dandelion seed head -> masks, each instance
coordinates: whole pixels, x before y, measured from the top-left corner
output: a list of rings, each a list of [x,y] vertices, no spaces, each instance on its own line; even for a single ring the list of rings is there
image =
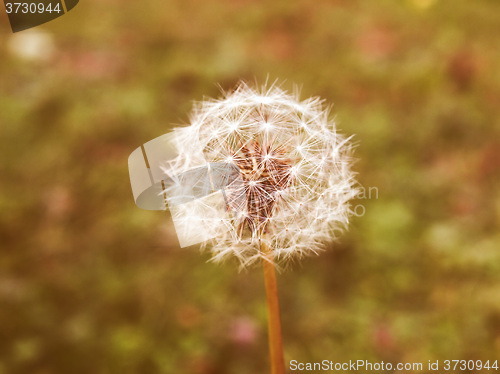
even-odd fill
[[[337,132],[334,121],[329,120],[328,110],[319,98],[311,98],[301,101],[297,94],[291,94],[274,85],[256,90],[242,82],[235,90],[224,94],[222,98],[206,100],[195,105],[191,118],[191,125],[174,130],[175,140],[179,153],[164,169],[169,176],[178,175],[199,165],[200,158],[209,163],[226,163],[234,165],[238,178],[224,187],[224,197],[228,215],[223,219],[226,230],[220,233],[214,228],[217,236],[203,243],[204,247],[209,248],[217,261],[235,256],[243,265],[252,264],[262,256],[260,249],[263,241],[272,249],[276,260],[291,260],[320,251],[326,243],[335,239],[339,231],[346,228],[351,211],[349,202],[358,192],[351,164],[352,145],[349,140]]]

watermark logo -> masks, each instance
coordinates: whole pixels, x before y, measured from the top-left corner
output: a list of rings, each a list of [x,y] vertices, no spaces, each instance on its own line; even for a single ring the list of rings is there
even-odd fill
[[[359,189],[359,190],[355,197],[355,199],[359,200],[374,199],[378,199],[379,197],[379,192],[377,187],[373,186],[371,186],[367,188],[363,186]],[[355,216],[360,217],[364,216],[366,212],[366,209],[364,204],[359,203],[354,205],[352,212]]]
[[[66,14],[78,4],[79,0],[62,0],[58,1],[54,0],[4,0],[6,12],[13,32],[17,32],[32,28],[55,19]]]

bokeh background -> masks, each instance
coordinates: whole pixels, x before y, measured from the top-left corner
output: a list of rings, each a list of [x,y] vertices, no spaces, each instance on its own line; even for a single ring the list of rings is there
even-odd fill
[[[220,94],[220,88],[231,89],[241,79],[261,83],[279,78],[285,88],[302,87],[302,96],[319,95],[334,105],[332,112],[344,134],[355,134],[358,179],[366,188],[377,187],[379,196],[354,202],[367,208],[363,216],[353,218],[348,232],[321,255],[294,264],[279,276],[286,360],[308,361],[361,359],[391,362],[424,362],[439,359],[500,359],[500,2],[496,0],[264,1],[236,0],[212,1],[152,1],[84,0],[66,16],[30,31],[12,34],[5,13],[0,16],[0,374],[261,373],[268,371],[265,296],[260,268],[239,272],[235,263],[213,264],[196,246],[180,249],[169,213],[142,211],[134,205],[128,177],[127,157],[137,146],[170,130],[173,125],[187,123],[192,101]]]

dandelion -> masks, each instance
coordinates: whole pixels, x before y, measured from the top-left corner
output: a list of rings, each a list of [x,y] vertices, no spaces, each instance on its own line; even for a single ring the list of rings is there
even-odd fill
[[[324,108],[322,100],[315,98],[300,101],[297,94],[289,94],[275,85],[257,90],[243,83],[219,100],[208,100],[197,104],[192,113],[190,126],[173,130],[173,139],[179,155],[164,165],[164,172],[174,181],[178,176],[203,164],[223,165],[234,170],[237,177],[223,188],[227,214],[222,218],[224,222],[212,221],[214,232],[222,225],[226,230],[212,239],[204,242],[202,246],[210,249],[216,262],[234,256],[246,267],[263,257],[262,244],[272,249],[273,258],[277,260],[290,260],[320,251],[347,223],[351,212],[349,202],[356,194],[354,174],[351,170],[351,147],[349,140],[337,132],[334,122],[328,119],[328,111]],[[186,187],[176,184],[164,191],[171,196],[181,194],[178,190]],[[182,209],[174,219],[190,221],[189,213]]]
[[[198,243],[212,252],[214,262],[235,257],[244,267],[262,260],[264,271],[269,320],[269,340],[273,373],[284,373],[284,366],[275,264],[317,253],[347,225],[351,212],[349,201],[357,195],[356,182],[351,167],[351,141],[337,132],[334,121],[329,119],[329,112],[320,98],[311,98],[301,101],[296,93],[290,94],[276,85],[255,89],[242,82],[235,90],[216,100],[206,100],[197,104],[192,113],[189,126],[174,129],[163,144],[173,149],[174,157],[162,160],[162,192],[168,204],[182,246]]]

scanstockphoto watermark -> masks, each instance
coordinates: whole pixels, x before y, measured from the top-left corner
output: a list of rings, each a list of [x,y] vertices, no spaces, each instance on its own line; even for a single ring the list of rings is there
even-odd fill
[[[373,186],[367,187],[362,186],[358,189],[358,193],[354,197],[355,200],[379,199],[379,191],[377,187]],[[366,212],[366,208],[364,204],[360,203],[355,203],[352,208],[352,212],[355,216],[360,217],[364,216]]]
[[[498,360],[460,360],[456,359],[436,360],[428,360],[421,362],[405,362],[393,363],[381,361],[379,362],[374,362],[367,360],[353,360],[338,362],[325,359],[319,362],[301,362],[297,360],[291,360],[289,363],[289,368],[292,372],[297,371],[305,372],[312,371],[326,371],[331,373],[338,372],[359,372],[368,373],[381,371],[385,372],[389,371],[404,372],[418,372],[422,371],[431,372],[436,372],[438,371],[449,372],[479,371],[483,370],[495,372],[499,370],[499,365]]]
[[[289,367],[291,371],[320,371],[339,372],[337,371],[345,372],[352,371],[356,372],[359,371],[363,372],[382,371],[422,371],[425,366],[421,363],[393,363],[381,361],[382,362],[373,362],[366,360],[351,360],[343,362],[337,362],[329,360],[324,360],[320,362],[300,362],[296,360],[291,360]]]

